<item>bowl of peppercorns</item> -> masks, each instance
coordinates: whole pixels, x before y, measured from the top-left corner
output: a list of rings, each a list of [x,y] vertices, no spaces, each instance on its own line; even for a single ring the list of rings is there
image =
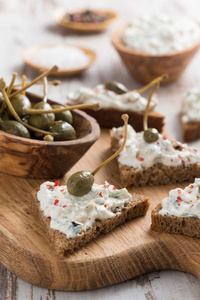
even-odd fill
[[[116,19],[117,15],[115,12],[107,10],[101,10],[93,9],[95,10],[85,9],[74,11],[68,11],[64,9],[56,9],[53,16],[56,22],[63,27],[73,30],[83,32],[93,32],[102,31],[104,30]]]

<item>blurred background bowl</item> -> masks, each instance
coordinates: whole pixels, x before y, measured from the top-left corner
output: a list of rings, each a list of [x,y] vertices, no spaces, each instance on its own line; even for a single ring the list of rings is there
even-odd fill
[[[56,178],[64,176],[65,173],[71,169],[93,144],[97,140],[100,135],[100,129],[98,124],[95,119],[86,114],[86,113],[79,110],[72,110],[73,119],[73,123],[72,125],[76,131],[77,138],[75,140],[65,141],[55,141],[51,142],[40,140],[23,138],[0,131],[0,171],[12,175],[28,178]],[[27,92],[27,96],[34,105],[37,102],[41,101],[41,97]],[[48,104],[60,104],[49,100],[48,100]]]
[[[191,47],[181,51],[175,51],[167,54],[153,55],[146,53],[137,51],[125,45],[122,40],[123,35],[126,27],[123,27],[113,33],[111,37],[111,41],[124,63],[134,78],[138,81],[144,83],[148,83],[155,78],[165,73],[169,74],[169,79],[164,82],[172,82],[178,79],[186,68],[192,59],[199,49],[200,44],[200,40]]]

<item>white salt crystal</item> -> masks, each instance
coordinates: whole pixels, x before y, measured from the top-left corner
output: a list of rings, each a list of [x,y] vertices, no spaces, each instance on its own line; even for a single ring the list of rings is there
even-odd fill
[[[59,68],[59,70],[68,70],[80,68],[87,66],[90,60],[88,55],[86,55],[84,51],[78,48],[73,46],[61,45],[56,45],[51,47],[41,48],[32,58],[32,63],[39,66],[47,68],[51,68],[53,65],[57,65]]]

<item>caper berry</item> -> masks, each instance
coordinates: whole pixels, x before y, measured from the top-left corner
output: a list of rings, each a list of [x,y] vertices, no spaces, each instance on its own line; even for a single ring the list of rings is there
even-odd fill
[[[31,108],[31,103],[29,99],[24,95],[22,94],[18,94],[20,95],[17,95],[10,100],[13,107],[17,114],[21,117],[25,115],[24,110],[26,108]],[[10,114],[12,114],[11,111]]]
[[[107,89],[115,92],[120,95],[125,93],[129,91],[124,85],[118,82],[114,81],[112,81],[105,83],[105,89]]]
[[[152,143],[158,140],[159,136],[159,134],[157,130],[158,129],[152,128],[148,128],[150,129],[145,130],[143,134],[143,137],[146,143]]]
[[[53,113],[43,114],[37,113],[39,114],[31,115],[29,116],[28,121],[29,125],[33,126],[34,127],[39,129],[46,130],[51,126],[52,126],[55,119],[55,115]],[[34,109],[43,110],[47,110],[51,109],[51,107],[48,103],[40,102],[33,107]]]
[[[54,136],[54,140],[56,141],[60,141],[73,140],[76,138],[76,133],[74,129],[69,123],[65,122],[64,122],[60,120],[60,121],[55,122],[54,125],[49,128],[49,132],[53,132],[57,134]]]
[[[79,171],[70,176],[67,183],[67,188],[70,194],[74,195],[75,196],[82,196],[86,194],[90,191],[92,186],[94,182],[94,177],[90,172],[84,171]]]
[[[20,123],[14,120],[8,120],[0,123],[0,130],[1,130],[5,132],[13,135],[22,137],[26,138],[30,138],[30,136],[29,132],[25,126],[24,126]]]
[[[55,114],[55,120],[57,121],[61,120],[70,123],[68,124],[72,124],[73,120],[72,113],[69,111],[62,111],[64,112],[56,113]],[[60,105],[51,105],[52,109],[59,109],[64,107]]]

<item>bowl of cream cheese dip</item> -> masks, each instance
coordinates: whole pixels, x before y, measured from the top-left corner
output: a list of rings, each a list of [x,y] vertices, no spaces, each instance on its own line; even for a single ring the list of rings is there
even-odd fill
[[[197,22],[185,16],[179,15],[155,14],[157,15],[144,15],[134,20],[129,24],[113,33],[111,37],[112,44],[118,52],[121,58],[135,79],[141,82],[147,83],[156,77],[164,73],[169,73],[169,78],[167,82],[176,81],[188,65],[198,50],[200,45],[200,26]]]

